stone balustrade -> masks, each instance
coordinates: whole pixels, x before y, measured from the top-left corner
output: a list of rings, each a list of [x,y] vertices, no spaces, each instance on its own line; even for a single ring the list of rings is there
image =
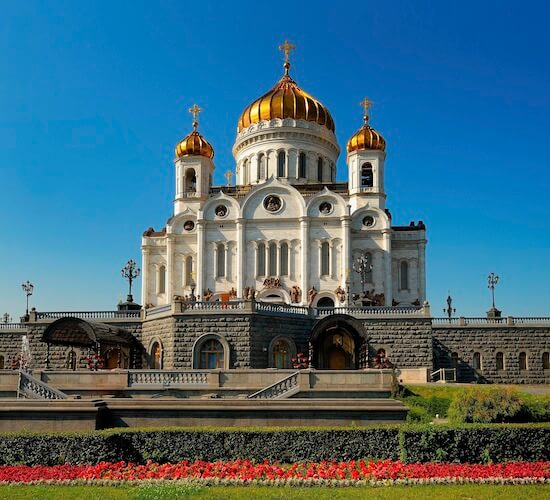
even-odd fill
[[[271,385],[260,390],[248,396],[249,399],[279,399],[289,397],[290,395],[299,391],[299,376],[300,372],[295,372]]]
[[[154,370],[130,370],[128,373],[128,387],[140,386],[159,385],[165,387],[178,385],[208,385],[209,381],[209,371],[199,371],[195,370],[189,371],[176,371]]]
[[[24,370],[20,370],[19,375],[19,385],[18,392],[23,394],[32,399],[56,400],[67,399],[67,395],[43,382],[35,378]]]

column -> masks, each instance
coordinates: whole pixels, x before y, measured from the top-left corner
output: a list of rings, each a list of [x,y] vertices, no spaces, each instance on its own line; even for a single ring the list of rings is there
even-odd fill
[[[276,247],[276,252],[275,267],[276,271],[275,276],[279,277],[281,273],[280,258],[281,260],[281,246],[280,242],[277,242]]]
[[[243,295],[244,283],[246,279],[245,275],[246,263],[246,254],[245,231],[245,223],[243,219],[236,219],[237,239],[237,258],[236,269],[237,277],[236,275],[237,287],[237,297],[244,298]]]
[[[419,295],[418,299],[422,304],[426,299],[426,284],[425,261],[425,240],[418,243],[418,291]]]
[[[392,268],[391,243],[391,229],[387,229],[383,231],[384,245],[384,282],[385,306],[391,306],[393,301],[393,291]]]
[[[142,246],[142,269],[141,292],[141,303],[144,308],[149,302],[149,269],[150,255],[150,251],[148,247]]]
[[[351,244],[350,215],[341,217],[342,241],[342,267],[341,271],[342,279],[341,286],[347,292],[346,288],[347,284],[346,281],[351,279],[352,266],[351,251]],[[347,207],[348,213],[350,207]]]
[[[307,306],[308,300],[307,296],[309,288],[309,221],[308,217],[300,217],[301,239],[301,277],[302,299],[302,304]]]
[[[166,234],[166,264],[167,262],[166,271],[166,303],[171,305],[174,292],[174,264],[174,243],[172,234]]]
[[[207,258],[205,251],[205,222],[202,220],[197,220],[197,244],[196,267],[196,294],[199,301],[203,300],[205,277]]]

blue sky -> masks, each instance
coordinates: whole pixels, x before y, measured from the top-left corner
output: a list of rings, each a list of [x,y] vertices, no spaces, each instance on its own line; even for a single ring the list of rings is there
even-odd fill
[[[502,277],[496,292],[497,304],[508,315],[550,315],[550,182],[548,153],[550,122],[549,7],[547,2],[285,2],[126,2],[116,1],[40,2],[4,1],[0,18],[0,248],[0,311],[17,317],[25,311],[21,283],[29,278],[37,286],[31,303],[41,310],[113,309],[126,290],[119,271],[128,258],[140,259],[140,235],[148,226],[162,227],[172,211],[174,144],[191,130],[191,119],[186,110],[196,101],[203,108],[200,129],[216,149],[216,183],[224,183],[223,172],[234,167],[231,150],[240,111],[281,77],[282,58],[276,46],[287,37],[296,44],[291,73],[301,86],[331,109],[341,147],[362,122],[358,102],[366,95],[375,101],[370,121],[387,139],[386,187],[395,225],[422,219],[428,226],[428,296],[435,314],[441,314],[449,288],[459,315],[482,316],[491,304],[485,276],[493,270]],[[338,161],[338,179],[346,180],[345,155]]]

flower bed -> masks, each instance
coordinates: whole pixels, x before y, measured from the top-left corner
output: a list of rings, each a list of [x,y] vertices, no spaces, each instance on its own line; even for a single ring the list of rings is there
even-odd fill
[[[364,460],[340,462],[330,462],[324,461],[317,463],[302,462],[289,465],[265,462],[256,464],[248,460],[237,460],[225,462],[185,461],[174,464],[159,464],[151,462],[141,465],[122,462],[112,463],[102,462],[96,465],[18,466],[0,466],[0,483],[63,483],[96,482],[110,484],[122,482],[151,481],[180,481],[207,484],[249,484],[298,485],[311,484],[328,485],[372,485],[458,482],[463,483],[550,483],[550,462],[514,462],[494,464],[403,463],[399,461],[370,461]]]

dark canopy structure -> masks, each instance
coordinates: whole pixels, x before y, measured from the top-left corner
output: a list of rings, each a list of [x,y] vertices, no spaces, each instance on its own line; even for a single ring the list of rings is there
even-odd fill
[[[130,346],[135,342],[135,338],[127,331],[118,327],[102,323],[87,321],[79,318],[71,317],[63,317],[51,323],[45,330],[41,340],[49,345],[59,345],[85,347],[94,347],[98,345]]]

